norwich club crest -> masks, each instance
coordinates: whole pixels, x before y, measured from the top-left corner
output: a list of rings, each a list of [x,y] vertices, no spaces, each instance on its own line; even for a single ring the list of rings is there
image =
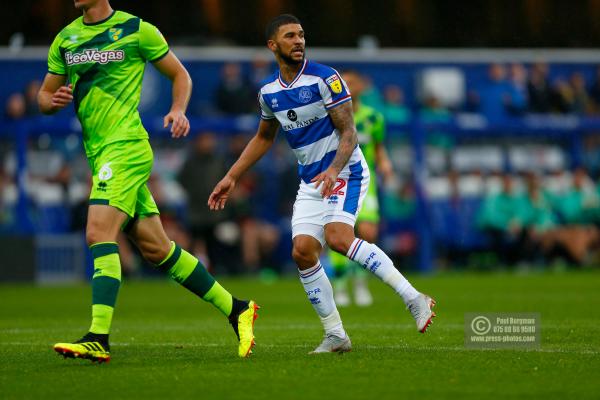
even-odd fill
[[[110,38],[112,41],[116,41],[120,39],[122,37],[123,33],[123,29],[119,28],[110,28],[108,32],[108,34]]]

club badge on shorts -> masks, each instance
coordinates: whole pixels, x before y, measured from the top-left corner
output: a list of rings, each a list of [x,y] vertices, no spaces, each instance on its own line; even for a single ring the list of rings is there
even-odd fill
[[[342,84],[340,79],[337,74],[334,74],[326,79],[326,82],[329,86],[333,92],[333,93],[338,94],[342,92]]]

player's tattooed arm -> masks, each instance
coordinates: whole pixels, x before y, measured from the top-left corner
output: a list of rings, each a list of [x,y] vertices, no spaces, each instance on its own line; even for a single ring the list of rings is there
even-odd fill
[[[325,198],[331,195],[338,175],[344,167],[350,158],[358,142],[357,134],[354,122],[352,103],[353,102],[349,101],[332,109],[327,110],[339,135],[339,145],[335,156],[329,168],[318,175],[312,180],[317,188],[322,182],[321,193]]]
[[[239,177],[260,159],[271,147],[274,141],[280,126],[279,122],[275,118],[267,120],[261,119],[256,135],[248,143],[238,159],[230,169],[226,175],[215,187],[208,200],[208,205],[211,210],[219,210],[223,209]]]

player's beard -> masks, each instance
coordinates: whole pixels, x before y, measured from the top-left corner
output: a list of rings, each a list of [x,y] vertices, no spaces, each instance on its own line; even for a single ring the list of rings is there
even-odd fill
[[[290,56],[286,54],[285,54],[279,50],[277,50],[277,53],[279,57],[284,63],[288,65],[295,66],[299,65],[303,63],[305,59],[305,54],[303,49],[303,54],[301,60],[298,61],[294,59]]]

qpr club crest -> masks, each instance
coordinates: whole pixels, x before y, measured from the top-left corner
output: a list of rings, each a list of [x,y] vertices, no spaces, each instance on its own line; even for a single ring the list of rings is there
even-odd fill
[[[302,103],[307,103],[311,100],[312,96],[312,93],[310,89],[306,87],[302,87],[299,92],[299,101]]]

